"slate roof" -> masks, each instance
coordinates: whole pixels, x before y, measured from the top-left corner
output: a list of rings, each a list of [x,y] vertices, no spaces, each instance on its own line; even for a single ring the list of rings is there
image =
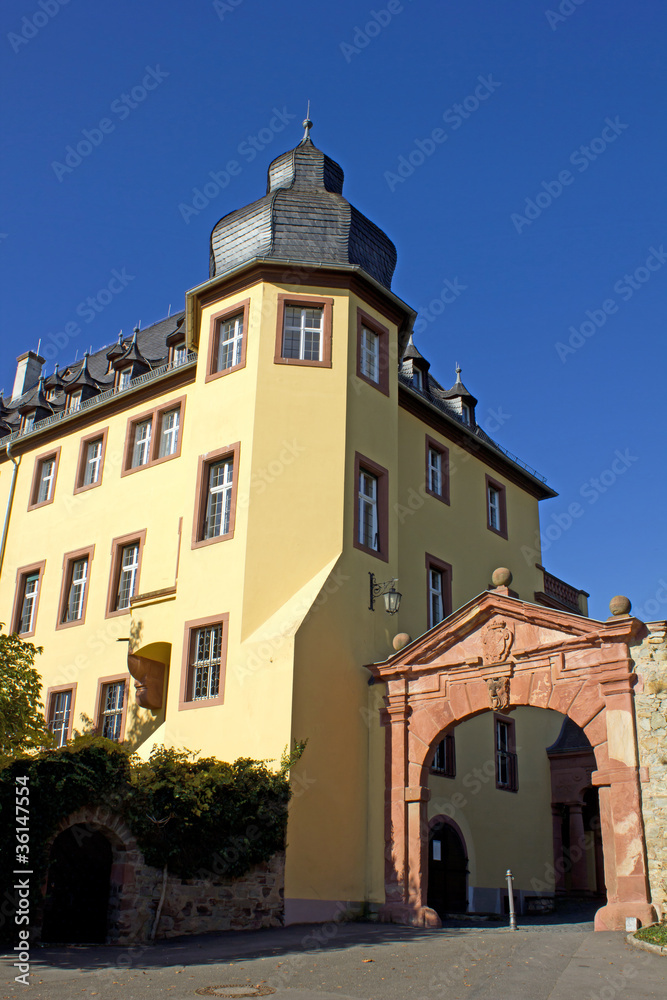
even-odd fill
[[[269,165],[267,194],[256,202],[228,214],[217,223],[211,234],[210,277],[215,277],[257,257],[289,261],[358,265],[389,290],[397,258],[395,246],[385,233],[348,202],[342,195],[344,174],[342,168],[314,145],[308,135],[295,149],[282,154]]]
[[[546,748],[547,754],[567,753],[576,750],[592,750],[592,746],[584,731],[570,718],[566,716],[563,722],[560,733],[556,740],[551,746]]]
[[[42,416],[62,410],[65,402],[65,391],[85,384],[101,392],[113,386],[114,376],[109,370],[109,355],[118,346],[119,340],[66,365],[57,366],[53,373],[30,388],[18,400],[0,399],[0,434],[8,428],[12,431],[18,430],[20,423],[20,411],[38,410],[38,419]],[[142,330],[133,335],[122,338],[123,354],[122,361],[133,363],[139,362],[151,370],[167,363],[169,351],[166,342],[168,337],[177,331],[182,324],[185,314],[181,311]],[[55,400],[47,400],[45,390],[57,389]]]

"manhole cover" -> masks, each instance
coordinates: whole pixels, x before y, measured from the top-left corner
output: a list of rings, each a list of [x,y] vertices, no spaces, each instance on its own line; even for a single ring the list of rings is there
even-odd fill
[[[274,989],[266,985],[261,985],[255,986],[248,983],[244,984],[230,984],[213,986],[199,989],[195,991],[198,995],[229,997],[260,997],[269,995],[275,993]]]

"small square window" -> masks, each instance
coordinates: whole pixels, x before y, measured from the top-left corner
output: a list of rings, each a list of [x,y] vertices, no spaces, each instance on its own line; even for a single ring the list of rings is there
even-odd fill
[[[108,592],[106,617],[127,613],[131,606],[131,599],[138,591],[141,562],[146,531],[144,530],[134,535],[127,536],[113,540],[112,547],[111,571]]]
[[[515,734],[515,723],[513,719],[502,718],[494,715],[495,741],[496,778],[496,787],[500,789],[514,792],[518,791],[518,773]]]
[[[179,709],[187,709],[222,704],[224,699],[225,668],[227,651],[229,614],[221,615],[190,622],[186,621]]]
[[[228,448],[200,457],[199,464],[195,513],[195,523],[193,529],[193,547],[232,538],[234,533],[240,443],[236,443]]]
[[[25,638],[34,635],[36,629],[38,606],[45,561],[34,565],[20,568],[17,572],[16,586],[12,619],[12,630]]]
[[[455,744],[454,733],[447,733],[437,745],[431,767],[431,772],[440,776],[452,778],[456,777]]]
[[[446,504],[450,504],[449,467],[449,450],[436,439],[426,435],[426,468],[425,472],[426,482],[426,493]]]
[[[59,447],[55,451],[36,456],[28,511],[52,503],[54,499],[58,468],[61,448]]]
[[[81,439],[79,453],[74,493],[76,493],[96,487],[101,484],[103,472],[108,428],[105,428]]]
[[[70,737],[72,728],[75,687],[63,689],[50,689],[47,693],[47,727],[54,734],[56,747],[63,747]]]
[[[115,677],[111,678],[103,678],[99,680],[96,717],[96,725],[98,733],[108,739],[118,742],[122,741],[124,733],[124,727],[127,704],[127,680],[123,677]]]
[[[313,299],[297,296],[278,295],[278,317],[276,341],[275,363],[310,366],[331,367],[331,336],[333,299],[324,298]]]
[[[506,496],[506,490],[504,485],[492,479],[486,474],[487,528],[504,538],[508,538],[507,525]]]

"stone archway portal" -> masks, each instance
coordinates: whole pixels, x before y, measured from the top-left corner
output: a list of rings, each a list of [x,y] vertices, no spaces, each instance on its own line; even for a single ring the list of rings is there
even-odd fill
[[[376,679],[387,683],[385,718],[388,785],[386,789],[385,918],[409,924],[439,926],[439,917],[426,903],[428,844],[425,840],[429,750],[446,728],[481,712],[525,705],[551,709],[571,717],[584,731],[594,749],[597,768],[591,778],[599,791],[607,902],[596,914],[595,927],[600,930],[624,930],[626,917],[636,917],[646,924],[656,919],[649,895],[636,742],[632,664],[628,647],[646,626],[628,614],[600,622],[515,599],[504,586],[478,597],[386,661],[369,667]]]

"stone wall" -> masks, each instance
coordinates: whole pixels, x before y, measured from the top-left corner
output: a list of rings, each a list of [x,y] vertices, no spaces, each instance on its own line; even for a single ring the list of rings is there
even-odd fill
[[[284,853],[278,853],[267,862],[254,867],[242,878],[228,879],[212,875],[211,879],[183,879],[168,874],[164,901],[156,934],[156,939],[226,930],[241,930],[280,926],[284,924]],[[79,841],[89,832],[99,831],[106,836],[112,847],[112,862],[108,911],[108,943],[127,945],[149,941],[163,887],[163,871],[147,865],[131,831],[122,819],[108,808],[102,806],[92,809],[81,809],[60,823],[54,836],[72,826],[79,826]]]
[[[640,644],[631,650],[638,679],[635,689],[635,699],[640,765],[648,770],[648,780],[642,782],[642,805],[647,845],[649,876],[653,904],[660,915],[667,913],[667,621],[648,623],[649,633]]]

